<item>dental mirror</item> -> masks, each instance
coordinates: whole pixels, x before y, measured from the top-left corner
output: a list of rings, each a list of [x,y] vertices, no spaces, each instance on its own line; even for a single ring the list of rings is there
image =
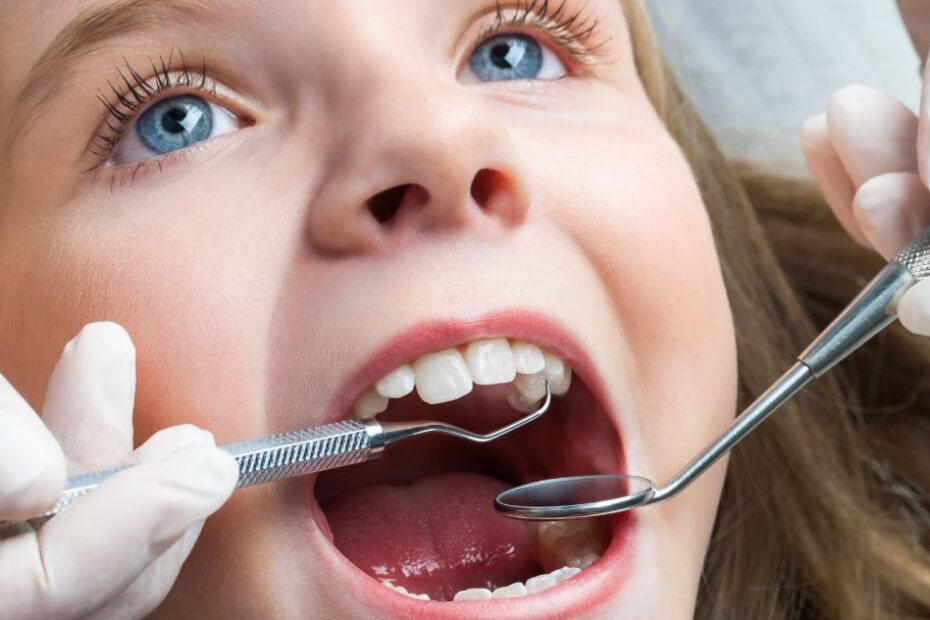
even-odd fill
[[[581,518],[623,511],[647,503],[655,495],[655,489],[649,480],[636,476],[614,475],[586,475],[544,480],[520,486],[500,493],[495,500],[497,510],[508,516],[520,519],[541,519],[545,520]]]
[[[532,520],[556,520],[606,515],[665,501],[685,488],[813,379],[818,378],[896,319],[897,304],[906,290],[930,274],[930,227],[927,227],[896,255],[800,355],[790,368],[734,420],[732,425],[662,487],[656,487],[647,478],[621,475],[595,475],[550,479],[519,486],[501,493],[495,498],[495,508],[507,517]]]

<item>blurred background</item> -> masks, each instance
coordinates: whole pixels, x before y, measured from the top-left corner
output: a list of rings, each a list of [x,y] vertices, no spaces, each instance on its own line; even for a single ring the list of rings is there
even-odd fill
[[[800,125],[812,115],[823,112],[831,93],[854,82],[881,89],[916,110],[919,103],[921,66],[930,45],[930,0],[679,0],[648,0],[648,6],[664,53],[675,74],[728,156],[738,163],[767,170],[778,169],[783,175],[807,177],[798,137]]]

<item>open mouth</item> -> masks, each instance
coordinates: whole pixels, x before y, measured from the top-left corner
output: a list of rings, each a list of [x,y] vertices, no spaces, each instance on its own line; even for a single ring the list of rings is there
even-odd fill
[[[616,535],[632,521],[627,516],[530,523],[508,519],[494,511],[493,497],[510,486],[552,477],[621,471],[622,459],[618,429],[582,376],[572,370],[570,355],[552,353],[543,346],[508,336],[456,342],[416,357],[383,375],[356,398],[349,416],[387,421],[440,420],[479,432],[491,431],[535,409],[545,393],[544,381],[548,381],[553,393],[552,407],[539,420],[489,444],[478,445],[443,436],[424,437],[394,446],[378,459],[349,468],[327,471],[318,476],[314,489],[319,508],[315,517],[338,551],[368,577],[384,585],[385,596],[404,596],[425,601],[472,601],[535,596],[557,590],[595,568]]]

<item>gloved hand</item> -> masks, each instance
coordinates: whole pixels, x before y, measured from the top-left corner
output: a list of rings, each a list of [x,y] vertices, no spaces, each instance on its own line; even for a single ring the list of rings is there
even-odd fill
[[[904,246],[930,223],[930,117],[930,89],[925,75],[919,118],[904,105],[881,92],[865,86],[850,86],[835,93],[828,104],[826,113],[810,118],[801,128],[801,141],[807,164],[839,222],[856,241],[890,259]],[[930,279],[926,279],[911,287],[902,297],[898,306],[898,318],[906,328],[918,334],[930,335]]]
[[[135,388],[135,351],[127,333],[115,323],[95,323],[85,326],[74,340],[68,343],[52,375],[40,419],[10,384],[0,375],[0,520],[17,520],[39,514],[56,503],[66,477],[66,459],[70,474],[105,468],[131,459],[142,464],[117,474],[34,532],[0,541],[0,618],[134,618],[144,616],[163,600],[195,542],[206,517],[218,509],[234,490],[238,474],[233,458],[215,446],[212,434],[191,426],[176,426],[157,433],[133,453],[132,412]]]

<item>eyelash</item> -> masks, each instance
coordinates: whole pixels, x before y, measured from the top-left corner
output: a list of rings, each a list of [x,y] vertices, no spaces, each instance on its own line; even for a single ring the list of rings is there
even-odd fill
[[[160,54],[157,61],[149,59],[153,74],[152,78],[145,78],[124,58],[124,67],[117,67],[118,81],[123,83],[124,91],[107,79],[108,88],[112,93],[108,96],[98,91],[97,98],[105,107],[107,115],[102,129],[95,134],[88,148],[94,154],[101,159],[101,165],[117,145],[130,124],[144,107],[154,98],[164,92],[184,89],[217,98],[215,82],[210,78],[204,56],[198,69],[194,69],[189,66],[183,54],[179,52],[180,68],[176,70],[171,69],[174,54],[172,51],[166,59]]]
[[[598,63],[598,50],[606,44],[609,39],[595,42],[599,24],[597,15],[589,16],[585,14],[586,5],[571,13],[566,13],[567,0],[563,0],[553,7],[548,0],[518,0],[513,8],[514,12],[511,16],[505,17],[506,8],[497,0],[495,10],[494,21],[481,29],[471,52],[492,36],[505,32],[514,27],[528,27],[542,31],[567,52],[572,61],[590,68]]]
[[[108,80],[109,96],[99,91],[97,97],[108,111],[103,128],[95,134],[87,148],[101,160],[91,170],[104,164],[140,111],[155,97],[164,92],[184,88],[216,98],[216,85],[209,76],[204,55],[198,72],[187,64],[184,54],[179,52],[180,70],[171,70],[174,54],[173,50],[166,59],[160,54],[157,62],[150,58],[153,77],[145,79],[124,57],[124,66],[115,68],[125,91]],[[514,7],[505,7],[497,0],[493,22],[484,26],[476,37],[471,54],[487,39],[516,27],[537,29],[543,32],[564,50],[573,62],[589,67],[597,65],[597,52],[608,40],[593,43],[599,24],[597,16],[584,16],[584,6],[574,12],[566,13],[566,0],[562,0],[555,7],[547,0],[518,0]],[[504,13],[513,8],[514,13],[506,18]],[[145,164],[151,160],[146,160],[135,165]]]

